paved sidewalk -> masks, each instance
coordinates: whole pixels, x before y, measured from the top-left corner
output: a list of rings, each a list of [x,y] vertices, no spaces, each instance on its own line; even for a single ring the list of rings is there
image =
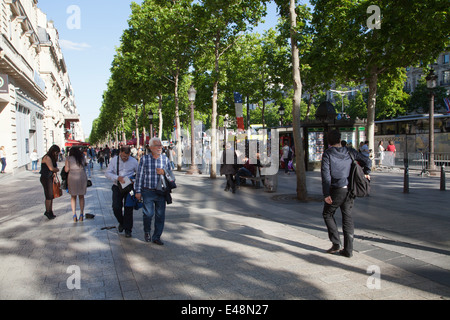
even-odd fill
[[[244,186],[235,194],[223,191],[225,181],[222,176],[214,181],[204,176],[194,177],[176,171],[178,188],[173,193],[174,204],[167,206],[165,231],[162,238],[164,246],[143,242],[142,210],[134,212],[133,238],[126,238],[115,229],[100,230],[117,224],[112,212],[110,183],[104,176],[104,172],[96,168],[86,198],[86,213],[95,214],[95,219],[75,224],[71,219],[70,198],[68,194],[54,201],[54,211],[58,218],[49,221],[44,215],[44,197],[38,174],[29,172],[3,177],[0,181],[3,191],[0,195],[0,299],[161,299],[165,300],[318,299],[410,299],[431,300],[450,299],[450,204],[448,191],[439,191],[439,181],[432,178],[412,178],[410,194],[402,194],[402,176],[379,173],[373,175],[373,194],[370,198],[357,200],[354,210],[355,226],[355,251],[352,259],[323,253],[330,245],[321,215],[320,177],[317,172],[307,172],[310,201],[303,203],[294,200],[295,176],[279,175],[279,189],[277,193],[269,193]],[[80,270],[80,289],[75,288],[77,272],[72,270]]]

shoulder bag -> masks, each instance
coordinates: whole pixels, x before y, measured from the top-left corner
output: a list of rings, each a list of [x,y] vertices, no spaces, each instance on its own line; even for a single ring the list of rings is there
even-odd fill
[[[62,194],[61,184],[57,175],[58,174],[54,174],[53,177],[53,191],[54,199],[61,197],[63,193]]]

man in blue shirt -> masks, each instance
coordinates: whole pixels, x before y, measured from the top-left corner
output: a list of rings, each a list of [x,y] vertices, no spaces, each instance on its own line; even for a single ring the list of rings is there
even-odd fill
[[[145,241],[149,242],[151,241],[159,245],[164,245],[160,238],[164,228],[165,219],[166,201],[165,197],[156,193],[156,188],[159,180],[165,174],[165,170],[170,170],[169,159],[162,152],[162,144],[160,139],[156,138],[152,138],[149,143],[151,153],[143,157],[139,164],[135,186],[136,198],[139,200],[143,199],[143,221],[145,237]],[[155,216],[155,229],[152,236],[150,237],[152,217]]]

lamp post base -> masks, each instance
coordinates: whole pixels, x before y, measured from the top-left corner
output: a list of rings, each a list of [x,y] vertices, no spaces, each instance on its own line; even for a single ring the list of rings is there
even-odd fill
[[[186,173],[186,174],[191,175],[197,175],[201,174],[201,172],[196,165],[191,165],[187,172]]]

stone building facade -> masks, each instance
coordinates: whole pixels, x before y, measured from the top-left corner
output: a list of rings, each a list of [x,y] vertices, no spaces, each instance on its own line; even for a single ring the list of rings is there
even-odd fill
[[[37,6],[38,0],[1,0],[0,11],[0,145],[5,147],[6,151],[7,165],[6,172],[13,172],[25,169],[30,163],[30,154],[35,148],[41,158],[52,145],[56,144],[63,148],[67,139],[75,139],[85,140],[76,106],[74,93],[59,42],[58,32],[53,24]]]

